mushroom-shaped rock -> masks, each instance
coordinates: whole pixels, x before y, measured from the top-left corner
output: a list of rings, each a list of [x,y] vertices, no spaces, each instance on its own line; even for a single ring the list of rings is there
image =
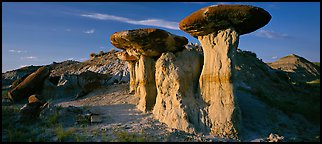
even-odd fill
[[[137,56],[142,55],[152,57],[158,57],[164,52],[174,52],[182,50],[184,47],[184,45],[188,43],[188,41],[185,37],[177,36],[166,31],[159,29],[148,28],[144,29],[141,29],[129,30],[113,33],[110,38],[112,44],[116,47],[127,51],[128,54],[131,55]]]
[[[155,80],[155,58],[160,56],[164,52],[175,52],[184,49],[184,45],[188,43],[188,41],[185,37],[177,36],[166,31],[159,29],[145,28],[147,29],[142,29],[128,30],[114,33],[110,37],[111,43],[116,47],[125,50],[129,55],[134,56],[139,58],[138,62],[135,65],[135,78],[136,80],[135,85],[137,85],[135,94],[139,96],[140,100],[137,108],[145,112],[153,109],[155,103],[157,92]]]
[[[29,96],[38,92],[40,92],[41,88],[42,88],[44,79],[49,76],[50,72],[50,68],[45,66],[40,68],[39,69],[31,74],[27,77],[20,83],[14,88],[10,91],[8,93],[9,98],[14,101],[18,101],[28,97]]]
[[[270,20],[271,16],[268,12],[261,8],[247,5],[212,5],[214,6],[209,6],[201,9],[193,13],[184,19],[179,23],[179,28],[184,31],[196,37],[218,32],[220,30],[224,30],[230,28],[234,28],[236,32],[240,35],[246,34],[254,31],[266,25]]]
[[[131,93],[135,92],[136,88],[136,84],[135,79],[136,81],[135,70],[135,64],[136,64],[138,59],[136,58],[138,57],[128,55],[125,51],[121,51],[121,52],[116,53],[117,57],[121,60],[127,61],[128,65],[128,68],[130,72],[130,91],[129,89],[130,93]]]
[[[261,8],[245,5],[215,5],[200,9],[181,21],[179,25],[180,29],[198,38],[202,46],[204,54],[204,63],[199,80],[200,92],[203,99],[209,105],[207,118],[200,118],[203,119],[209,119],[210,123],[206,123],[210,128],[213,135],[238,139],[238,133],[240,130],[240,113],[234,87],[236,78],[234,78],[235,72],[235,57],[240,35],[252,32],[267,24],[271,18],[270,14]]]

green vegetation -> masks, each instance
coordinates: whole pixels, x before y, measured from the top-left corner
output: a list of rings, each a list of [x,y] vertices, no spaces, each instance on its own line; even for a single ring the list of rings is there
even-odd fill
[[[314,62],[312,63],[320,67],[320,62]]]
[[[148,141],[148,139],[146,139],[146,136],[132,133],[129,133],[125,131],[121,131],[117,132],[114,132],[114,134],[119,142],[139,142]]]
[[[38,124],[32,123],[24,124],[19,122],[18,120],[19,116],[18,117],[19,111],[19,107],[15,106],[2,106],[2,117],[6,119],[2,119],[2,128],[3,132],[2,137],[2,141],[17,142],[23,142],[42,141],[47,141],[42,137],[37,137],[35,136],[39,135],[44,132],[44,129],[39,129],[37,125]]]
[[[67,130],[63,130],[65,129],[61,126],[63,125],[60,125],[54,129],[54,132],[57,136],[59,141],[65,141],[70,140],[75,141],[76,139],[75,140],[76,136],[74,134],[74,132],[77,130],[74,128],[68,128]]]
[[[21,105],[14,105],[10,106],[2,106],[2,142],[30,142],[55,141],[55,137],[60,141],[85,141],[86,137],[75,133],[79,127],[74,125],[70,127],[63,128],[62,124],[58,120],[63,117],[58,112],[64,108],[61,107],[55,107],[51,109],[53,109],[46,118],[40,118],[35,121],[25,122],[23,123],[19,121],[19,112]]]
[[[2,90],[2,99],[7,98],[8,98],[8,90]]]

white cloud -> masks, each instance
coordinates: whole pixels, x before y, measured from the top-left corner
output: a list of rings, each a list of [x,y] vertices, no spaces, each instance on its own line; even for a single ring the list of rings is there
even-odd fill
[[[288,38],[289,36],[289,35],[281,33],[273,32],[275,31],[264,30],[260,30],[254,33],[255,36],[267,38],[272,39],[279,39]]]
[[[217,2],[217,5],[230,5],[234,3],[231,2]]]
[[[24,51],[20,50],[15,50],[11,49],[10,51],[9,49],[9,52],[14,53],[22,53]]]
[[[74,58],[69,58],[66,60],[74,60]]]
[[[91,14],[82,14],[81,16],[95,19],[102,20],[111,20],[118,21],[131,24],[139,25],[154,26],[166,28],[176,30],[180,30],[178,27],[178,22],[173,22],[160,19],[152,19],[140,20],[136,20],[128,18],[111,15],[107,14],[93,13]]]
[[[34,60],[38,58],[34,56],[29,56],[27,57],[21,57],[21,59]]]
[[[206,2],[184,2],[182,3],[189,4],[206,4]]]
[[[90,29],[92,30],[83,31],[84,33],[88,34],[92,34],[96,31],[94,29]]]
[[[277,56],[273,56],[272,59],[277,59],[278,57]]]
[[[70,32],[71,30],[72,29],[67,29],[64,31]]]

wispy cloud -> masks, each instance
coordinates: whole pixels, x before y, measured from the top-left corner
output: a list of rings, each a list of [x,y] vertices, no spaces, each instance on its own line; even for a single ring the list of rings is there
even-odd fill
[[[16,53],[21,53],[25,51],[20,50],[16,50],[12,49],[7,52]]]
[[[234,4],[232,2],[217,2],[217,5],[227,5]]]
[[[70,32],[71,32],[71,29],[65,29],[65,31]]]
[[[66,60],[74,60],[74,58],[69,58]]]
[[[189,4],[206,4],[206,2],[184,2],[182,3]]]
[[[154,26],[166,28],[175,30],[179,30],[178,26],[178,22],[166,21],[167,20],[157,19],[152,19],[138,20],[122,17],[113,15],[97,13],[93,13],[91,14],[81,14],[81,16],[95,19],[102,20],[111,20],[118,21],[131,24],[138,25]]]
[[[83,32],[87,34],[92,34],[96,31],[93,29],[84,31]]]
[[[277,59],[279,57],[276,56],[272,56],[272,59]]]
[[[38,58],[34,56],[29,56],[27,57],[21,57],[22,60],[34,60]]]
[[[260,30],[254,33],[255,36],[267,38],[272,39],[280,39],[289,38],[290,36],[286,34],[276,32],[267,30]]]

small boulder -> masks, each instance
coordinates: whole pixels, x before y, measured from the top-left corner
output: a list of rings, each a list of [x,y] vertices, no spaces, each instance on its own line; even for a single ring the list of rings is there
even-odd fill
[[[268,142],[282,142],[284,139],[284,137],[282,136],[277,135],[279,134],[275,134],[271,133],[267,139]]]
[[[48,107],[48,102],[47,104],[44,100],[40,100],[39,97],[41,96],[37,95],[33,95],[28,98],[28,103],[23,106],[20,110],[20,121],[28,121],[35,120],[39,116],[41,111],[47,107]]]

